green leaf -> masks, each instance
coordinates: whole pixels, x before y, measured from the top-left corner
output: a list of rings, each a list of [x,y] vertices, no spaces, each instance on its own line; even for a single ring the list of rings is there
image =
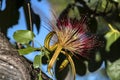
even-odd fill
[[[49,61],[50,59],[50,55],[49,57],[50,53],[44,46],[44,51],[40,52],[42,53],[46,56]]]
[[[120,0],[112,0],[118,3],[120,3]]]
[[[97,10],[96,10],[99,14],[99,12],[104,12],[105,9],[106,11],[106,12],[111,10],[112,5],[113,7],[112,3],[109,2],[109,4],[106,9],[106,5],[108,4],[108,0],[90,0],[90,3],[88,0],[84,0],[90,9],[95,10],[96,8],[97,5]]]
[[[42,59],[40,58],[43,56],[39,55],[36,55],[34,59],[33,66],[35,68],[39,68],[40,67],[42,63]]]
[[[120,36],[120,32],[112,27],[110,24],[108,24],[110,28],[110,30],[105,36],[105,37],[107,41],[106,50],[109,51],[110,49],[111,44],[117,40]]]
[[[39,80],[43,80],[42,77],[41,73],[42,74],[41,72],[38,74]]]
[[[25,55],[30,53],[36,50],[37,50],[37,48],[29,47],[28,47],[24,49],[19,49],[18,51],[20,55]]]
[[[116,60],[115,62],[111,63],[108,61],[106,62],[108,63],[107,66],[107,73],[110,79],[111,80],[120,80],[120,59]]]
[[[19,30],[15,32],[13,36],[16,41],[22,44],[27,44],[31,41],[33,40],[34,36],[35,36],[33,32],[28,30]]]

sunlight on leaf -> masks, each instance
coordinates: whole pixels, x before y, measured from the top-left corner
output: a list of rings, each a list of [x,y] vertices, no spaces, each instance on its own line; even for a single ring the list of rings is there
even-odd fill
[[[101,6],[104,10],[106,7],[107,1],[105,0],[103,0]]]
[[[67,4],[72,3],[74,3],[74,0],[48,0],[50,3],[53,9],[56,13],[56,15],[58,15],[66,8]]]
[[[33,66],[35,68],[39,68],[41,66],[42,62],[41,55],[36,55],[34,59]]]
[[[16,41],[22,44],[27,44],[31,41],[32,41],[35,35],[34,34],[34,33],[28,30],[19,30],[15,32],[13,36]]]
[[[43,80],[41,74],[41,72],[38,74],[39,80]]]
[[[50,55],[49,57],[50,53],[47,49],[43,49],[45,50],[40,52],[42,53],[46,56],[49,61],[50,59]]]
[[[108,25],[110,29],[111,30],[107,33],[106,34],[104,37],[105,37],[107,41],[106,50],[109,51],[110,49],[111,44],[117,40],[120,36],[120,32],[112,27],[109,23]]]
[[[107,66],[107,73],[110,78],[110,80],[119,80],[120,78],[120,59],[116,60],[115,62],[111,63],[108,61],[106,62],[108,63]]]
[[[90,2],[86,1],[86,4],[93,9],[94,9],[96,4],[97,4],[98,0],[91,0]]]
[[[120,0],[112,0],[118,3],[120,3]]]
[[[37,48],[29,47],[28,47],[24,49],[19,49],[18,51],[20,55],[25,55],[30,53],[36,50],[37,50]]]

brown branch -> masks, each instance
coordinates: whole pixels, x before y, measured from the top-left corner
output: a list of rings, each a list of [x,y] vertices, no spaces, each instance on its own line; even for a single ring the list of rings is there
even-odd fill
[[[38,80],[38,74],[40,71],[39,69],[35,69],[32,67],[32,63],[24,58],[24,57],[19,55],[16,49],[12,48],[12,47],[7,40],[3,35],[4,34],[0,33],[0,80]],[[49,77],[44,74],[42,72],[42,75],[44,75],[43,80],[49,80]]]

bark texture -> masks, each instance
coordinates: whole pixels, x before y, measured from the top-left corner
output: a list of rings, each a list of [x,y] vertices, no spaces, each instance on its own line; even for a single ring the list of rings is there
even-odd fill
[[[1,33],[0,34],[0,80],[37,80],[37,74],[39,71],[40,70],[36,70],[32,68],[32,64],[22,56],[19,55],[16,49],[13,48],[8,41],[5,36]],[[50,79],[48,77],[44,75],[44,76],[46,79],[46,80]],[[44,78],[43,80],[45,80]]]

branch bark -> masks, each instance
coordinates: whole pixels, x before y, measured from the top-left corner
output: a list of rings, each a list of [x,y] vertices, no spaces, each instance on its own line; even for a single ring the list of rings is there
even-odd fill
[[[32,67],[32,63],[24,58],[24,57],[19,55],[16,49],[13,48],[8,41],[5,36],[1,33],[0,34],[0,80],[38,80],[38,74],[40,70],[39,69],[35,69]],[[44,74],[41,75],[44,75],[44,79],[42,80],[49,80],[49,77]]]

